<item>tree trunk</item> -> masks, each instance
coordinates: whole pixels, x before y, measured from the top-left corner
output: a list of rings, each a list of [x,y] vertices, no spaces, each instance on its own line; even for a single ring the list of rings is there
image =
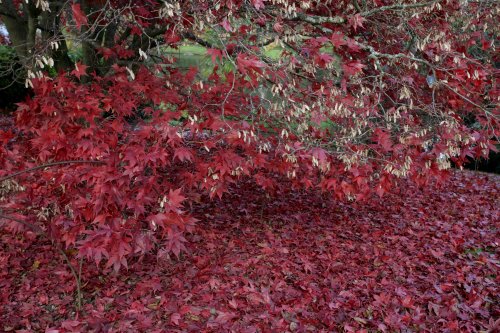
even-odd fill
[[[65,70],[70,68],[74,65],[68,55],[68,51],[65,39],[60,30],[60,22],[61,6],[55,2],[51,8],[51,12],[42,12],[32,3],[27,5],[23,2],[22,7],[23,15],[19,15],[18,11],[11,0],[3,0],[0,6],[0,16],[2,21],[5,25],[14,49],[20,61],[24,65],[28,65],[33,61],[32,57],[36,54],[37,30],[39,29],[42,33],[42,38],[46,41],[51,39],[59,41],[59,48],[56,50],[48,49],[39,51],[53,58],[54,62],[54,66],[57,71]]]
[[[0,15],[2,21],[5,25],[9,34],[9,39],[12,41],[14,50],[20,59],[24,59],[28,56],[27,47],[27,40],[26,38],[28,29],[27,28],[27,22],[10,17],[11,16]]]

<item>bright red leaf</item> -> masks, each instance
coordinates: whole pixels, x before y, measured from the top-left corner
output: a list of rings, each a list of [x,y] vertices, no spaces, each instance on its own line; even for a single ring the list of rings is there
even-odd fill
[[[81,29],[82,26],[88,24],[88,20],[84,12],[82,11],[81,6],[79,3],[73,3],[71,6],[73,17],[75,21],[77,29]]]

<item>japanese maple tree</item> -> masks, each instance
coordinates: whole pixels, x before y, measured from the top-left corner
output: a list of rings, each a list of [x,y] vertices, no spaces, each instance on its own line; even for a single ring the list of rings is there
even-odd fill
[[[237,180],[250,179],[271,193],[285,178],[292,188],[320,189],[336,200],[361,200],[373,194],[381,196],[404,177],[425,186],[432,177],[442,178],[452,162],[459,166],[469,157],[487,156],[497,139],[499,90],[497,85],[498,9],[494,1],[356,1],[231,0],[219,1],[99,1],[2,0],[0,16],[9,33],[9,39],[27,73],[26,83],[35,94],[19,105],[13,127],[0,131],[0,198],[2,222],[12,230],[39,229],[68,248],[76,248],[79,256],[116,270],[127,265],[127,259],[156,249],[177,255],[184,249],[185,233],[193,231],[197,220],[189,214],[190,206],[207,196],[220,199]],[[209,64],[182,67],[183,53],[173,51],[194,44],[202,46]]]

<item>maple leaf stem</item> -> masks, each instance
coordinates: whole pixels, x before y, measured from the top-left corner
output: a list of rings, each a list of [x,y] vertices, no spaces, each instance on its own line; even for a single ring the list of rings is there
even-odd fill
[[[0,178],[0,183],[7,180],[11,179],[19,175],[26,173],[32,172],[40,169],[44,169],[44,168],[56,166],[68,164],[101,164],[101,165],[106,163],[102,161],[75,160],[72,160],[68,161],[63,161],[53,162],[41,165],[27,169],[19,171],[9,175]]]
[[[79,267],[79,271],[78,273],[73,265],[72,265],[70,260],[64,250],[59,247],[57,247],[58,250],[61,254],[65,260],[75,280],[76,284],[76,308],[78,312],[82,307],[82,301],[83,297],[81,289],[81,275],[82,265],[82,261],[80,258]]]

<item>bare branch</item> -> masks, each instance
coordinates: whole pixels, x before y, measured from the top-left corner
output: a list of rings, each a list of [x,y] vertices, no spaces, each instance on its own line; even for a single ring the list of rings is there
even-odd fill
[[[366,17],[373,15],[380,12],[392,10],[402,10],[409,9],[426,7],[434,4],[439,2],[439,0],[434,0],[434,1],[412,4],[397,4],[379,7],[365,12],[361,13],[361,16]]]
[[[42,235],[46,235],[44,230],[38,226],[35,225],[17,218],[7,215],[2,214],[1,210],[0,213],[0,219],[4,219],[13,221],[17,223],[21,224],[35,232],[36,232]]]
[[[298,13],[296,17],[291,19],[293,20],[297,20],[306,22],[315,25],[327,23],[337,24],[341,24],[345,23],[345,19],[343,17],[339,16],[327,17],[323,16],[309,15],[301,13]]]
[[[31,172],[49,167],[57,166],[61,165],[70,164],[105,164],[105,162],[101,161],[94,161],[78,160],[75,160],[71,161],[62,161],[49,163],[41,165],[31,168],[19,171],[9,175],[0,178],[0,182],[2,182],[15,177],[22,174]]]

